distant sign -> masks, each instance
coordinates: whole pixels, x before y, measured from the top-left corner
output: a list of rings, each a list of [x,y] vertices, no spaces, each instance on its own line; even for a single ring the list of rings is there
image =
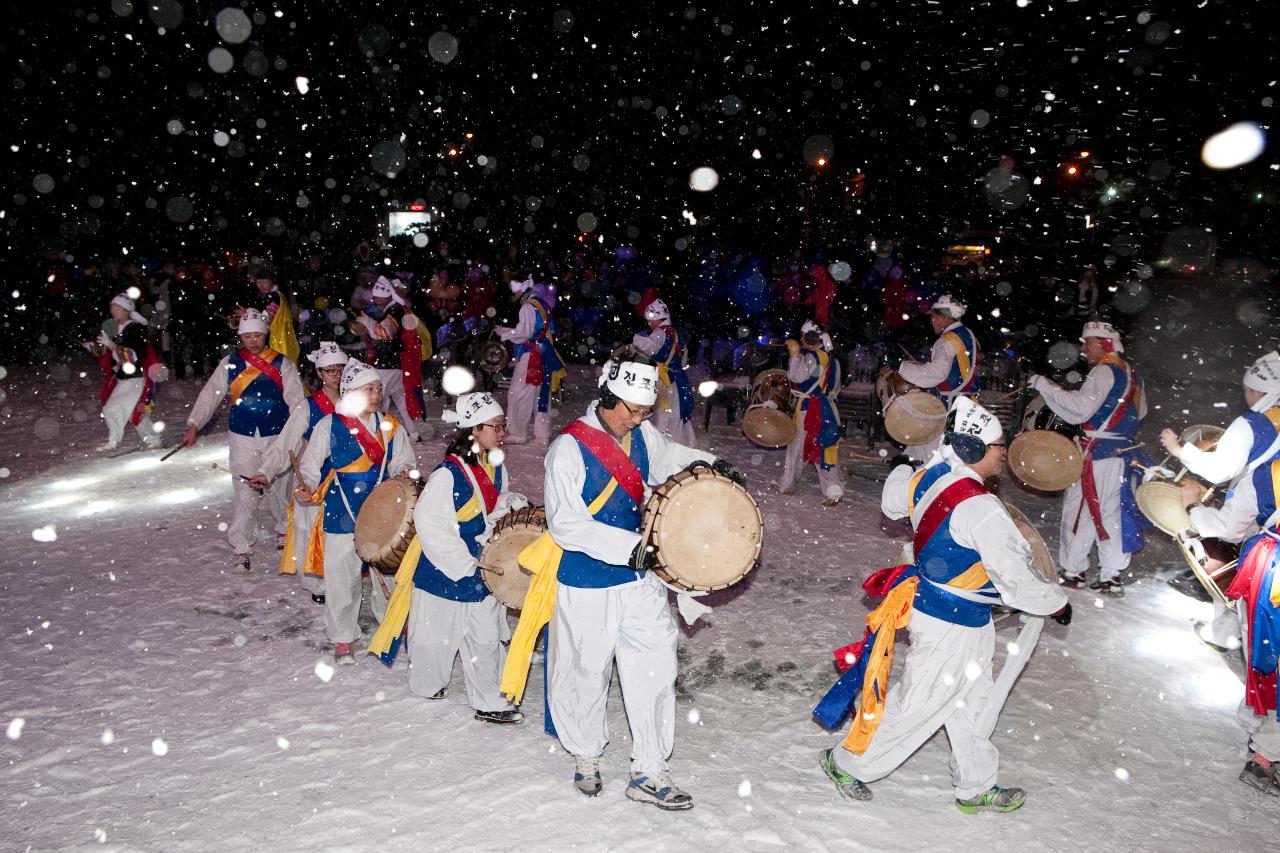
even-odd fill
[[[388,236],[392,237],[401,236],[411,236],[428,229],[432,223],[432,215],[426,211],[395,211],[388,214]]]

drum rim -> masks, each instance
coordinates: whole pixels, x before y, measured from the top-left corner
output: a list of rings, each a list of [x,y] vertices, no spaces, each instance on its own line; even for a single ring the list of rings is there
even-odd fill
[[[758,405],[750,408],[744,412],[740,421],[740,430],[750,443],[755,446],[767,449],[778,449],[786,446],[794,440],[797,430],[795,426],[793,417],[778,409]],[[765,413],[779,415],[791,425],[791,435],[786,440],[776,444],[762,441],[747,431],[747,418],[752,417],[753,421]]]
[[[930,443],[945,432],[946,424],[946,405],[941,399],[918,388],[914,388],[908,392],[893,395],[888,404],[883,406],[883,416],[885,431],[896,441],[908,446],[917,446]],[[905,418],[917,423],[923,421],[911,414],[902,412],[894,408],[895,402],[914,394],[919,394],[936,401],[942,406],[942,413],[922,420],[929,426],[918,436],[908,436],[906,440],[896,435],[890,424],[890,418]],[[898,426],[900,422],[895,422],[894,427]]]
[[[413,522],[413,512],[422,489],[420,481],[412,479],[392,478],[377,484],[366,499],[357,516],[352,534],[352,544],[357,556],[365,563],[380,568],[394,557],[399,548],[399,554],[396,560],[397,565],[407,551],[409,542],[416,534],[416,528]],[[414,499],[405,501],[408,510],[405,516],[401,518],[401,527],[396,531],[400,538],[396,545],[383,545],[375,553],[366,548],[362,549],[359,518],[377,490],[389,484],[395,484],[396,488],[412,493]],[[364,545],[368,545],[366,532]]]
[[[1163,492],[1180,495],[1180,489],[1176,484],[1164,480],[1156,479],[1149,482],[1140,484],[1134,491],[1134,500],[1143,516],[1162,532],[1175,538],[1181,530],[1171,530],[1151,515],[1144,504],[1143,495],[1149,495],[1156,491]],[[1189,523],[1189,512],[1187,516]]]
[[[690,471],[680,471],[656,488],[646,505],[642,520],[642,529],[648,531],[646,540],[652,537],[654,526],[664,513],[663,504],[672,501],[663,490],[669,483],[681,483],[690,479],[718,480],[729,485],[735,490],[744,494],[754,509],[759,526],[760,533],[754,547],[751,561],[739,575],[723,584],[712,586],[690,584],[667,571],[666,563],[655,566],[653,572],[670,584],[686,591],[715,592],[738,583],[758,566],[764,539],[764,529],[763,516],[758,503],[750,493],[739,484],[716,472],[706,474]],[[661,559],[662,551],[660,547],[657,555]]]
[[[1079,480],[1083,472],[1083,456],[1077,444],[1071,439],[1056,430],[1046,429],[1035,429],[1021,431],[1010,443],[1007,453],[1007,465],[1017,481],[1023,485],[1044,492],[1055,492],[1065,490]],[[1019,440],[1025,437],[1045,438],[1053,435],[1051,443],[1058,441],[1064,442],[1065,446],[1069,446],[1075,459],[1079,462],[1079,470],[1072,479],[1060,486],[1049,486],[1030,481],[1023,476],[1015,465],[1015,458],[1020,458],[1021,453],[1015,453],[1015,447],[1019,447]]]

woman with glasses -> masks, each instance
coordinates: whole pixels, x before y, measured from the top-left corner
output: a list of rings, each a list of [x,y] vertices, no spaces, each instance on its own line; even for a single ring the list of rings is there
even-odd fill
[[[414,509],[414,525],[423,550],[414,574],[408,631],[410,693],[434,699],[444,699],[457,656],[461,658],[468,700],[478,720],[501,724],[521,722],[523,715],[500,692],[499,685],[506,654],[501,640],[508,636],[505,607],[492,596],[481,577],[477,559],[497,520],[512,510],[529,505],[525,496],[508,491],[509,481],[500,450],[507,432],[504,409],[488,393],[470,393],[458,397],[454,410],[446,410],[443,420],[458,427],[441,463],[432,471]]]

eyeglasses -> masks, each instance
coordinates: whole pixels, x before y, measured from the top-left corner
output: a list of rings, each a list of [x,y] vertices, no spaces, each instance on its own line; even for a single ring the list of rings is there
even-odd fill
[[[633,416],[638,416],[643,420],[649,420],[653,415],[655,411],[651,408],[634,409],[625,401],[619,400],[619,401],[627,411],[627,412]]]
[[[489,428],[500,433],[506,433],[508,428],[506,422],[498,424],[486,423],[481,425],[482,428]]]

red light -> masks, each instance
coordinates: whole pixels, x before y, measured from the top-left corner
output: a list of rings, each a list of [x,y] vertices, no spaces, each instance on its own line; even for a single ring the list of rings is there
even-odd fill
[[[409,205],[409,210],[413,212],[420,212],[425,210],[425,205],[421,203],[414,203]]]
[[[822,167],[826,165],[827,161],[825,157],[819,157],[817,160],[817,166]]]
[[[1067,174],[1072,175],[1077,174],[1078,170],[1076,166],[1072,165],[1067,168]]]

